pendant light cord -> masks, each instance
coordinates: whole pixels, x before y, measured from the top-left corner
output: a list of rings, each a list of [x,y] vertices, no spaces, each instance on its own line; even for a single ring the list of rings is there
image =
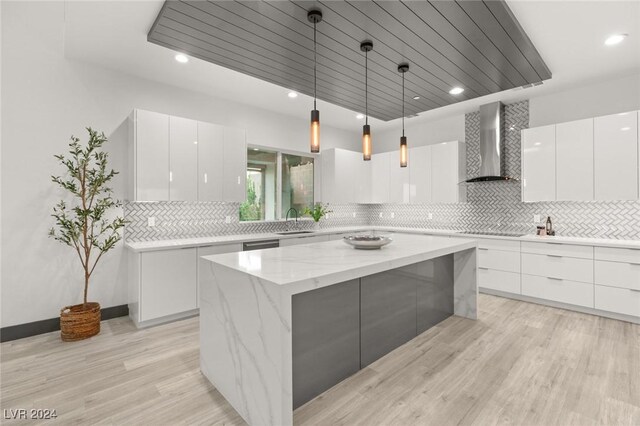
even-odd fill
[[[402,135],[404,138],[405,134],[405,123],[404,125],[405,119],[405,72],[403,72],[402,75]]]
[[[317,68],[316,37],[316,23],[315,20],[313,24],[314,28],[314,110],[318,109],[317,108],[316,106],[317,92]]]
[[[365,124],[368,125],[368,50],[365,50]]]

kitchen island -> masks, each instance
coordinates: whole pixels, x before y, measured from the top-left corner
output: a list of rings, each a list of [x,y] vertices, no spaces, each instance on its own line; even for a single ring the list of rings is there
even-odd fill
[[[476,240],[396,234],[392,244],[375,251],[356,250],[340,241],[334,241],[263,250],[207,256],[199,259],[201,371],[250,425],[291,425],[294,409],[451,315],[477,319]]]

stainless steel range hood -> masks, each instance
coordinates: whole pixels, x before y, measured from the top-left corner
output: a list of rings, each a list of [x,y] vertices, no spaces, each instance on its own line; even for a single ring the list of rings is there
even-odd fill
[[[513,179],[503,175],[501,168],[502,143],[503,127],[503,105],[500,101],[480,106],[480,168],[478,176],[467,180],[468,183],[490,181],[504,181]]]

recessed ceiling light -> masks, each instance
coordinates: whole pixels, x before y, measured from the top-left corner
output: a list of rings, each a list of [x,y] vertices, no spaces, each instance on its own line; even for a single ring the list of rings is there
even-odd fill
[[[362,114],[357,114],[356,117],[358,119],[363,119],[364,117],[364,115]]]
[[[420,98],[420,96],[416,95],[414,96],[413,97],[414,100],[419,100]]]
[[[627,36],[627,34],[614,34],[610,36],[605,40],[605,45],[610,46],[618,44],[622,42]]]
[[[448,92],[452,95],[457,95],[462,93],[463,91],[464,93],[464,89],[460,87],[454,87]]]
[[[257,148],[253,148],[253,151],[259,151],[259,149]]]
[[[290,91],[288,94],[288,97],[291,98],[296,98],[298,95],[298,93],[294,91]]]
[[[186,63],[190,60],[189,59],[186,55],[182,54],[176,54],[175,56],[175,60],[181,63]]]
[[[630,127],[623,127],[622,126],[621,131],[626,131],[630,130]]]

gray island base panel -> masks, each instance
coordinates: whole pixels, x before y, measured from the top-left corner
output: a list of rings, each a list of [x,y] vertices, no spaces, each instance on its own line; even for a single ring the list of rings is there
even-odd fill
[[[294,408],[414,337],[451,314],[477,319],[476,241],[432,236],[394,235],[395,242],[379,251],[358,251],[339,241],[335,241],[256,251],[207,256],[200,259],[200,331],[202,372],[250,425],[292,425]]]

